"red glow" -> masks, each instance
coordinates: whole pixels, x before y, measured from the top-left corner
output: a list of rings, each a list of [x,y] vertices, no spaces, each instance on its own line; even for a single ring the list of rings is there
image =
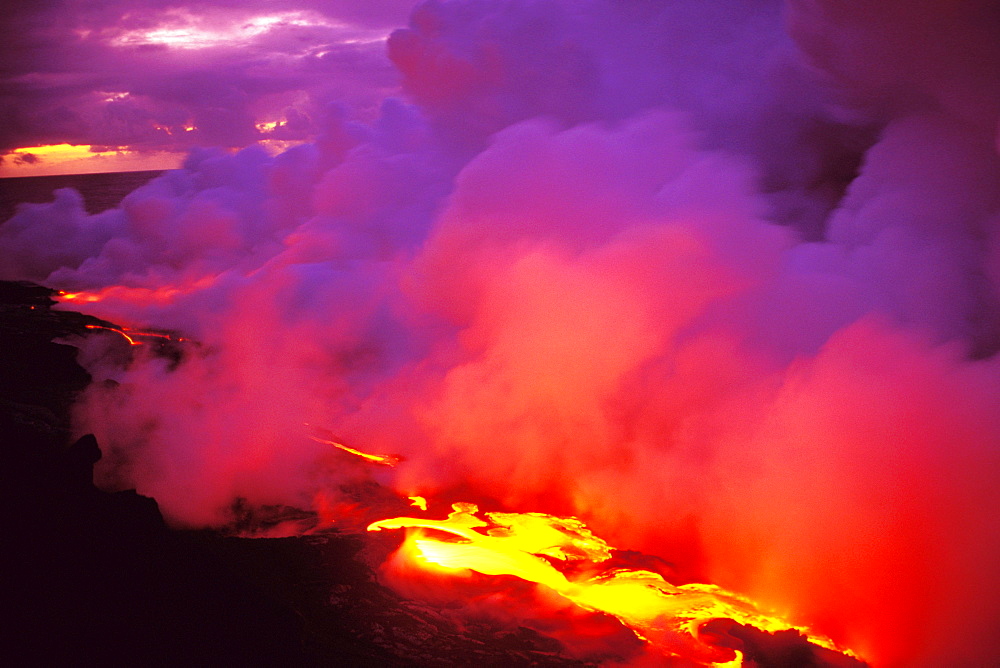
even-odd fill
[[[209,287],[217,280],[217,276],[206,276],[189,283],[152,288],[117,285],[108,286],[97,291],[86,291],[72,292],[60,291],[57,295],[58,301],[80,305],[92,304],[102,302],[116,302],[141,306],[160,306],[170,304],[180,297]]]

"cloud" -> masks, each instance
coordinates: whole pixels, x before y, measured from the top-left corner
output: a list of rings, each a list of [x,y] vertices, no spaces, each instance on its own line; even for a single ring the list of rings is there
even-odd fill
[[[510,509],[575,514],[614,544],[669,559],[684,578],[704,578],[750,594],[890,667],[988,663],[997,652],[996,502],[1000,257],[1000,157],[996,152],[995,63],[955,52],[965,35],[974,54],[991,54],[987,4],[890,3],[860,10],[831,3],[592,2],[424,2],[388,45],[407,98],[386,100],[365,120],[336,105],[284,113],[289,134],[312,124],[318,138],[284,152],[196,150],[185,165],[130,194],[119,209],[88,218],[71,190],[49,205],[28,206],[0,229],[1,273],[99,294],[88,310],[123,323],[174,328],[201,342],[177,362],[143,356],[126,368],[98,364],[101,340],[86,352],[99,379],[78,409],[81,428],[95,431],[107,452],[99,467],[105,484],[152,494],[173,523],[225,523],[234,502],[302,504],[367,478],[447,502],[466,494]],[[200,135],[221,142],[261,135],[249,110],[268,94],[280,98],[306,71],[335,73],[361,50],[328,51],[286,69],[270,44],[253,64],[220,50],[210,72],[175,52],[120,104],[121,133],[142,123],[145,100],[170,100],[174,127],[193,118]],[[303,423],[325,426],[360,449],[404,455],[396,470],[375,472],[308,439]]]
[[[382,16],[329,3],[279,3],[265,12],[234,5],[202,3],[182,9],[157,3],[113,3],[98,9],[68,0],[56,4],[18,7],[20,31],[4,44],[4,89],[0,102],[10,120],[0,130],[0,145],[10,148],[68,143],[128,146],[137,150],[185,150],[195,146],[243,147],[257,140],[254,123],[284,120],[280,115],[289,106],[306,117],[319,116],[318,110],[331,99],[341,99],[362,113],[376,106],[383,93],[397,84],[383,51],[389,17],[397,15],[396,26],[406,18],[398,3],[381,3]],[[315,128],[303,126],[294,139],[301,140],[313,135]]]

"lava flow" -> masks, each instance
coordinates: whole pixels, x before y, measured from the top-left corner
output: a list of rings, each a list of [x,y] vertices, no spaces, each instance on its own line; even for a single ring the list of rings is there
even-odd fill
[[[109,331],[120,335],[132,346],[143,345],[141,338],[149,338],[160,339],[170,341],[184,341],[184,337],[175,337],[171,335],[158,332],[144,331],[138,331],[123,327],[122,328],[106,326],[89,324],[84,326],[88,329],[93,329]]]
[[[380,454],[368,453],[348,446],[336,440],[332,433],[327,430],[317,427],[313,427],[316,434],[308,436],[310,439],[319,443],[330,445],[343,451],[369,462],[389,467],[394,467],[402,460],[399,456],[388,454]]]
[[[653,571],[622,568],[601,570],[597,565],[611,558],[613,549],[576,518],[562,518],[542,513],[485,513],[487,522],[476,516],[479,507],[470,503],[455,503],[446,521],[403,517],[373,522],[367,530],[410,528],[400,552],[408,562],[421,569],[452,571],[466,569],[487,575],[510,575],[547,587],[585,610],[610,614],[664,656],[679,657],[708,666],[742,666],[742,653],[736,649],[715,643],[715,635],[701,632],[704,623],[714,620],[727,619],[771,633],[793,629],[815,645],[853,657],[852,653],[836,646],[830,639],[761,610],[749,599],[711,584],[694,583],[675,586]],[[577,562],[569,576],[552,564]]]

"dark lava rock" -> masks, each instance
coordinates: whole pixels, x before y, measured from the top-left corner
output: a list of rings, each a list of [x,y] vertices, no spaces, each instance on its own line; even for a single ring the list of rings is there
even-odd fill
[[[792,629],[770,633],[748,625],[742,625],[727,619],[718,619],[707,623],[701,627],[702,633],[715,636],[718,644],[728,646],[743,652],[743,664],[745,668],[866,668],[868,664],[850,656],[810,643],[807,638],[796,630]]]
[[[0,282],[0,462],[4,477],[0,509],[6,525],[3,540],[5,586],[0,602],[4,626],[4,658],[9,665],[260,666],[297,665],[316,666],[585,665],[560,656],[558,643],[527,629],[462,624],[418,603],[408,602],[377,583],[372,568],[355,557],[365,544],[362,537],[335,533],[289,538],[240,538],[209,531],[173,531],[165,525],[155,501],[130,491],[106,494],[93,486],[93,466],[101,456],[99,444],[90,434],[71,441],[70,405],[91,379],[75,361],[76,349],[52,339],[88,335],[87,324],[114,326],[89,316],[52,309],[52,290],[27,283]]]
[[[53,342],[54,338],[88,334],[87,324],[109,324],[80,314],[53,310],[52,291],[33,284],[0,282],[0,460],[5,478],[0,499],[5,520],[3,573],[8,583],[0,600],[6,633],[5,656],[16,665],[95,665],[268,664],[305,661],[300,636],[301,622],[294,612],[267,599],[233,574],[211,552],[183,540],[180,535],[167,529],[155,502],[132,491],[109,494],[97,490],[92,483],[93,465],[102,456],[97,441],[89,434],[71,443],[69,407],[91,378],[75,361],[76,348]]]

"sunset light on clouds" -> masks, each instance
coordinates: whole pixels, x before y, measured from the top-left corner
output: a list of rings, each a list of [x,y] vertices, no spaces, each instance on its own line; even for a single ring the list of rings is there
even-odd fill
[[[0,176],[120,171],[177,168],[192,147],[244,148],[260,141],[271,153],[316,136],[327,104],[343,105],[360,118],[371,118],[382,98],[398,90],[398,79],[385,54],[387,34],[405,22],[412,1],[351,2],[281,1],[243,5],[224,2],[204,2],[181,5],[151,1],[88,2],[84,0],[61,0],[55,3],[16,2],[7,8],[0,32],[0,107],[5,115],[0,131]]]
[[[138,152],[124,148],[95,147],[88,145],[61,144],[48,146],[22,147],[4,155],[0,168],[0,177],[16,176],[133,171],[156,169],[172,169],[181,165],[184,155],[170,150]]]

